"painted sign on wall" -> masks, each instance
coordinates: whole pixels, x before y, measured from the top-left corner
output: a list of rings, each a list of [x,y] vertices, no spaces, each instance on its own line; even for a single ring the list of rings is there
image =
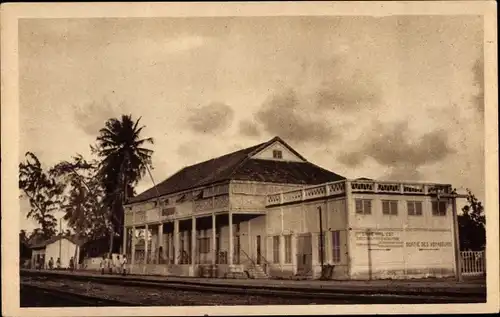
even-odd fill
[[[356,233],[355,240],[356,238],[356,245],[361,246],[367,246],[373,249],[389,250],[393,248],[399,248],[403,247],[403,243],[400,231],[361,231]]]
[[[452,242],[438,241],[430,241],[432,242],[426,241],[409,241],[411,242],[406,242],[405,246],[408,248],[416,248],[420,251],[429,250],[438,250],[442,248],[449,248],[453,247]]]
[[[395,248],[399,248],[403,247],[410,248],[415,248],[420,251],[431,250],[438,250],[444,248],[450,248],[453,246],[452,242],[443,240],[425,241],[425,237],[421,237],[424,239],[408,239],[409,232],[405,233],[401,231],[369,231],[362,231],[356,232],[355,238],[357,246],[367,246],[372,250],[383,249],[389,250]]]

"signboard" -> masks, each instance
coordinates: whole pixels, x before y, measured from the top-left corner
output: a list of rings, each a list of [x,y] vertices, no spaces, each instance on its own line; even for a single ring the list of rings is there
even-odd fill
[[[386,250],[388,251],[393,248],[399,248],[403,247],[403,242],[401,238],[401,232],[395,231],[363,231],[361,232],[356,232],[356,245],[361,246],[368,246],[372,250]]]
[[[413,241],[409,242],[406,242],[405,246],[408,248],[416,248],[420,251],[431,250],[438,250],[442,248],[449,248],[453,247],[452,242],[438,241],[434,241],[430,242],[426,241]]]
[[[175,209],[176,211],[175,207],[166,207],[168,208],[163,208],[162,211],[161,216],[164,217],[173,216],[175,213]]]
[[[419,251],[439,250],[443,248],[452,248],[453,246],[452,241],[445,241],[447,237],[439,236],[436,240],[432,241],[432,234],[429,238],[430,233],[424,231],[419,233],[419,236],[414,236],[415,232],[412,234],[394,230],[395,231],[372,231],[369,230],[365,231],[360,231],[356,232],[355,239],[357,246],[366,246],[371,250],[382,250],[389,251],[395,248],[414,248]],[[407,239],[409,234],[412,239]],[[430,241],[425,241],[427,237]],[[406,237],[402,235],[406,233]],[[442,240],[438,238],[445,238]]]

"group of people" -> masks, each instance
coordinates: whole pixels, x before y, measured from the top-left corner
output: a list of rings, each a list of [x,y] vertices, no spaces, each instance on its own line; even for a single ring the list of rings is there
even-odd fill
[[[107,273],[111,274],[115,273],[125,275],[127,271],[127,259],[125,254],[123,254],[120,259],[120,255],[117,255],[115,259],[113,259],[111,255],[107,256],[103,256],[100,265],[101,270],[101,274],[105,274],[107,270]]]
[[[54,264],[54,260],[52,256],[47,263],[49,269],[51,270],[56,269],[61,269],[61,259],[59,258],[57,258],[57,260]],[[69,267],[67,267],[71,270],[74,270],[75,268],[74,258],[72,257],[71,256],[69,263]],[[42,261],[44,260],[42,259],[36,263],[36,268],[41,269],[45,267]]]

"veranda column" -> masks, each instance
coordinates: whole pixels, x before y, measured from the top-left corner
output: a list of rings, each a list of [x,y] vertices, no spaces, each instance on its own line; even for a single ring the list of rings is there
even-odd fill
[[[128,228],[126,227],[124,227],[123,234],[123,239],[122,250],[122,254],[126,254],[127,252],[127,232]]]
[[[160,252],[158,252],[157,259],[158,259],[158,263],[160,263],[160,259],[163,259],[164,257],[165,249],[164,245],[163,232],[163,223],[160,223],[158,226],[158,251],[161,246],[162,251],[160,255]]]
[[[228,232],[229,236],[229,241],[228,260],[228,264],[231,265],[233,264],[234,241],[233,234],[233,224],[232,213],[230,212],[228,213],[229,223],[229,228]]]
[[[148,264],[148,247],[149,233],[149,229],[147,223],[145,226],[145,244],[144,251],[145,249],[144,258],[144,264]]]
[[[192,220],[191,239],[191,263],[189,264],[193,265],[196,264],[196,230],[197,232],[196,225],[196,219],[193,215]]]
[[[297,237],[295,233],[291,235],[291,249],[292,265],[293,273],[296,274],[297,272]]]
[[[279,260],[280,266],[282,269],[285,262],[285,245],[284,236],[282,232],[279,237]]]
[[[216,215],[214,214],[212,214],[212,248],[211,252],[212,256],[212,264],[215,265],[216,263],[216,246]]]
[[[311,234],[311,238],[312,262],[313,272],[315,272],[315,267],[320,264],[319,257],[319,233],[315,232],[314,232],[312,233]]]
[[[136,237],[136,229],[134,225],[132,228],[131,246],[131,264],[133,265],[135,262],[135,255]]]
[[[174,260],[174,264],[178,264],[179,245],[179,220],[175,220],[174,223],[174,250],[173,254]]]

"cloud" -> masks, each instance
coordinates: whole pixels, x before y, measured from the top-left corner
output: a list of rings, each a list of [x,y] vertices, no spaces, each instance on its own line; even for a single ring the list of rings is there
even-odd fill
[[[223,131],[230,126],[234,117],[234,112],[232,108],[227,105],[222,103],[214,102],[200,108],[192,109],[190,114],[187,119],[187,123],[191,130],[197,133],[214,133]]]
[[[262,106],[255,115],[255,120],[261,124],[266,132],[273,135],[277,135],[291,141],[300,142],[323,142],[329,139],[336,138],[338,135],[334,132],[329,123],[324,116],[318,115],[309,107],[305,103],[300,101],[296,93],[293,89],[286,89],[282,91],[274,94],[264,102]]]
[[[328,109],[344,111],[358,111],[364,107],[368,108],[375,107],[380,99],[380,88],[378,87],[374,78],[367,69],[362,70],[356,68],[350,69],[340,60],[320,64],[321,69],[320,73],[323,73],[322,81],[314,93],[316,104],[319,109]]]
[[[474,64],[472,71],[473,73],[473,81],[475,86],[478,90],[476,94],[472,98],[473,103],[480,114],[484,113],[485,104],[484,95],[484,64],[482,60],[478,58]]]
[[[192,158],[198,156],[200,152],[199,149],[201,144],[199,142],[195,141],[191,141],[186,143],[182,143],[177,149],[177,153],[180,157],[184,157]]]
[[[241,135],[249,137],[256,137],[260,136],[260,133],[259,128],[255,122],[248,120],[243,120],[239,122],[239,131],[240,135]]]
[[[391,168],[390,177],[394,179],[416,180],[421,178],[419,168],[430,164],[439,162],[456,152],[449,144],[449,136],[447,131],[443,130],[436,130],[426,133],[415,139],[405,120],[396,124],[382,123],[377,122],[373,124],[370,135],[365,140],[359,139],[355,142],[363,144],[353,151],[341,153],[337,158],[340,163],[350,167],[358,167],[364,164],[365,160],[372,159],[381,166],[385,166]]]
[[[120,115],[120,111],[119,107],[112,106],[107,100],[104,100],[100,102],[92,102],[74,109],[74,119],[77,126],[83,131],[87,134],[91,136],[97,136],[100,130],[105,126],[105,122],[109,119]]]

